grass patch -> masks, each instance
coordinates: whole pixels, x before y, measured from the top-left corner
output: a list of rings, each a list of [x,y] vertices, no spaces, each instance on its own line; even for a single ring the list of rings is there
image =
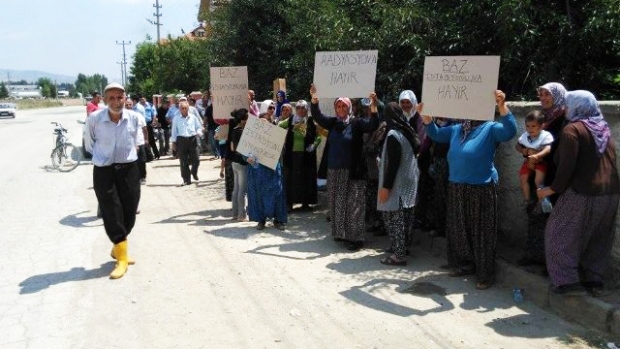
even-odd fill
[[[34,99],[25,99],[21,100],[16,100],[10,101],[18,106],[18,110],[43,108],[58,107],[63,105],[62,101],[58,101],[50,99],[42,99],[38,100]]]

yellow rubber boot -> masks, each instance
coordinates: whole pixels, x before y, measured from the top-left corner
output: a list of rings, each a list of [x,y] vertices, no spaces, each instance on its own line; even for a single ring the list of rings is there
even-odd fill
[[[117,279],[122,277],[126,272],[128,268],[128,264],[127,249],[128,245],[126,240],[114,245],[113,249],[113,253],[117,260],[115,268],[110,275],[110,279]]]
[[[127,256],[127,259],[128,265],[133,265],[137,262],[134,259],[129,256]],[[115,255],[114,248],[115,247],[113,247],[110,253],[111,258],[115,259],[115,260],[117,259]]]

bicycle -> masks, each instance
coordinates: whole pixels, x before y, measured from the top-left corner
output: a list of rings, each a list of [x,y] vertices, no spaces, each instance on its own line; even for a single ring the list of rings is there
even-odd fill
[[[55,122],[51,122],[51,124],[55,125],[54,134],[56,136],[55,147],[51,153],[51,157],[53,168],[61,172],[69,172],[75,169],[80,163],[82,159],[82,155],[80,149],[68,142],[68,138],[65,134],[69,131],[63,127],[60,123]]]

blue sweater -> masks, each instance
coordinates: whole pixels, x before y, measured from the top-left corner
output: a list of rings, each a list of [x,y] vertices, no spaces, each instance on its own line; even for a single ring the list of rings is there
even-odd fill
[[[508,141],[516,135],[517,127],[514,115],[510,111],[507,115],[503,116],[497,121],[487,121],[480,125],[469,133],[465,141],[461,143],[462,125],[458,124],[440,128],[434,122],[426,126],[426,133],[435,141],[443,143],[451,143],[447,158],[449,166],[449,182],[478,185],[498,182],[498,174],[494,164],[494,160],[496,149],[500,142]]]

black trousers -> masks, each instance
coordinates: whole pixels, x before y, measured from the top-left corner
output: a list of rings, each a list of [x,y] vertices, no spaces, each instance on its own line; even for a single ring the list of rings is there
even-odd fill
[[[94,166],[93,177],[93,184],[103,220],[106,233],[112,243],[117,244],[125,240],[130,233],[135,224],[136,218],[136,212],[139,203],[141,190],[140,181],[140,176],[137,162],[123,164],[117,164],[109,166],[101,167]]]
[[[198,145],[196,137],[182,137],[178,136],[176,143],[177,155],[180,162],[181,174],[184,183],[191,183],[191,175],[195,175],[196,177],[199,165],[199,160]],[[191,170],[189,169],[191,164]]]
[[[138,167],[141,179],[146,179],[147,173],[146,166],[147,158],[146,149],[146,145],[140,145],[137,151],[138,157]]]
[[[160,154],[157,145],[154,134],[154,130],[152,125],[148,124],[147,126],[149,145],[152,151],[155,158],[159,158]]]

